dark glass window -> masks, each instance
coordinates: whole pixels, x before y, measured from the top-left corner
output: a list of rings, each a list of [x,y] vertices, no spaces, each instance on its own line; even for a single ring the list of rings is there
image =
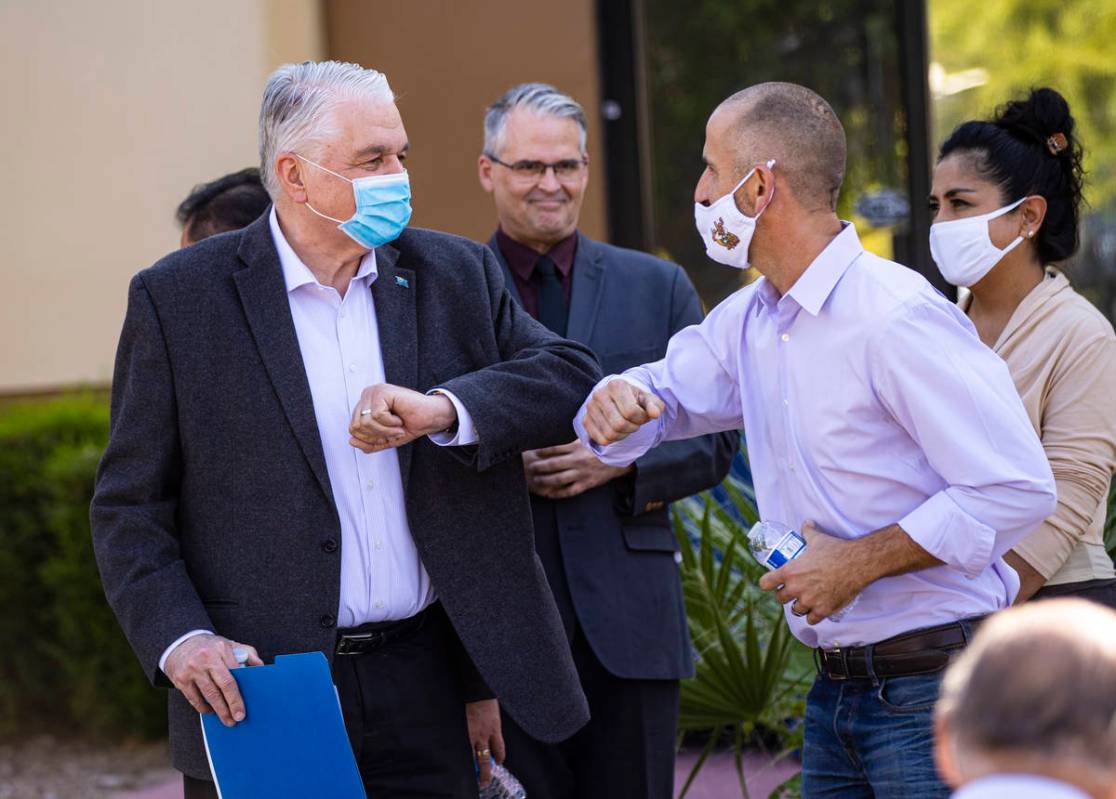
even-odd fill
[[[696,0],[682,4],[674,0],[644,0],[642,5],[644,41],[643,56],[649,149],[651,228],[646,237],[656,252],[684,266],[710,307],[736,289],[747,276],[708,260],[692,219],[693,189],[702,170],[701,154],[707,117],[722,99],[748,85],[771,80],[791,81],[810,87],[831,102],[846,128],[849,150],[846,178],[838,208],[841,218],[855,221],[865,246],[876,253],[906,262],[911,248],[907,164],[907,116],[904,109],[895,3],[890,0],[749,0]]]

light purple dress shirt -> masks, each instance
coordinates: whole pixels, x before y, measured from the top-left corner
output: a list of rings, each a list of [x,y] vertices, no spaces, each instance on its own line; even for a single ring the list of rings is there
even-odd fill
[[[1055,494],[1051,470],[1004,363],[979,341],[969,320],[914,271],[864,251],[853,226],[848,223],[782,298],[765,278],[743,288],[715,308],[701,324],[681,330],[671,339],[665,359],[629,370],[622,376],[654,392],[666,404],[663,415],[622,441],[603,448],[589,441],[583,425],[584,406],[575,421],[576,434],[607,464],[627,465],[660,442],[744,427],[761,518],[797,526],[810,519],[832,535],[852,539],[895,523],[945,565],[875,581],[840,621],[825,620],[814,626],[785,610],[792,631],[805,645],[829,648],[877,642],[903,632],[984,614],[1009,606],[1019,587],[1018,576],[1001,556],[1054,510]]]
[[[367,622],[407,619],[434,602],[435,592],[410,533],[396,448],[366,455],[350,445],[348,428],[363,388],[386,382],[378,327],[371,287],[377,276],[375,251],[367,252],[343,297],[334,287],[321,285],[285,239],[273,207],[269,219],[284,277],[293,321],[313,401],[316,420],[341,529],[341,584],[337,626],[350,627]],[[442,447],[476,443],[477,435],[471,417],[458,399],[449,392],[441,392],[452,401],[459,417],[456,435],[438,434],[429,437]],[[171,651],[184,640],[209,630],[190,630],[167,647],[160,660],[161,669]]]

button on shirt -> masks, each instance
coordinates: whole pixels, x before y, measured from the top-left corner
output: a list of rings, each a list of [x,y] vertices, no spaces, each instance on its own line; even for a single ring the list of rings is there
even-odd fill
[[[665,414],[622,441],[603,448],[587,440],[580,411],[575,426],[580,437],[608,464],[627,465],[659,442],[744,427],[761,518],[797,525],[812,519],[821,529],[843,538],[857,538],[896,522],[944,566],[881,579],[866,587],[855,605],[839,622],[826,620],[814,626],[786,611],[793,634],[808,646],[847,646],[876,642],[903,632],[996,611],[1010,604],[1019,587],[1017,575],[1001,557],[1055,507],[1051,471],[1004,364],[979,341],[969,320],[915,272],[864,251],[853,226],[848,223],[783,297],[764,278],[741,290],[713,310],[703,323],[676,333],[663,360],[627,371],[624,377],[655,392],[665,403]]]

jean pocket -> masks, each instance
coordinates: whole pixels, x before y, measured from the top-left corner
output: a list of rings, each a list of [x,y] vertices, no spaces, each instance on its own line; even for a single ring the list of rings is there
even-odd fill
[[[877,698],[886,711],[897,714],[912,714],[931,711],[939,696],[941,672],[933,674],[910,676],[890,677],[882,680],[877,693]]]

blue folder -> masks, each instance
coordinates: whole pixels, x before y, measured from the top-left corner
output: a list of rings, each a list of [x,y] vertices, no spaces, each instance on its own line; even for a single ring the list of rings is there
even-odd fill
[[[213,713],[201,715],[202,733],[220,799],[239,799],[312,797],[326,799],[365,799],[365,793],[343,721],[328,663],[322,652],[277,656],[274,665],[232,669],[245,703],[246,720],[226,728]]]

